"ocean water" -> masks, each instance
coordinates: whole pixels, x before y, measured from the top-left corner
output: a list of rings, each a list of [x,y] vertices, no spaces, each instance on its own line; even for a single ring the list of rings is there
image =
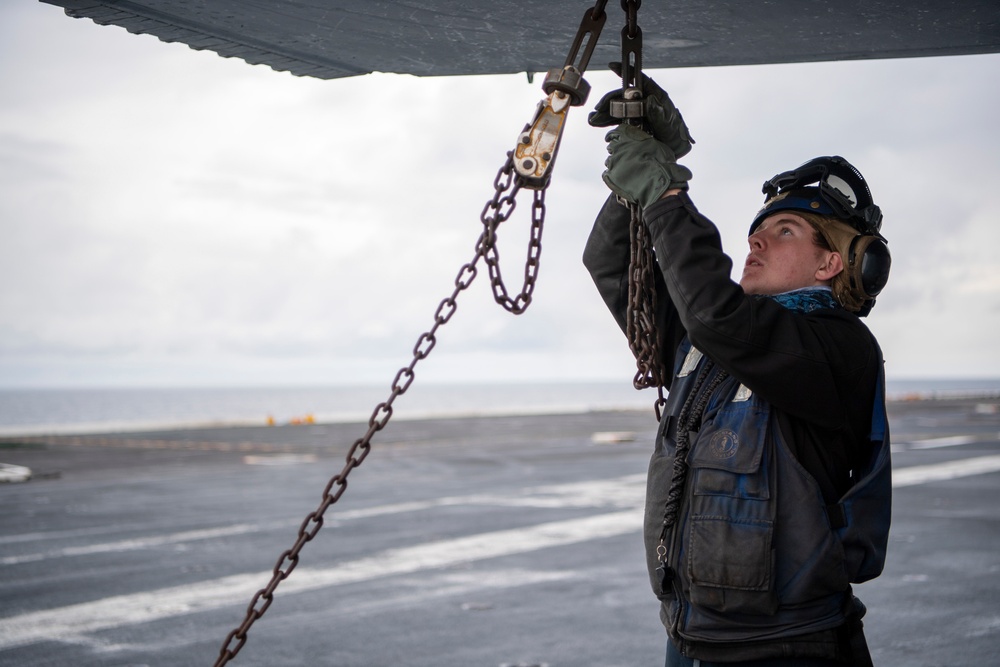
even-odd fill
[[[344,386],[340,387],[72,389],[0,389],[0,436],[69,433],[89,433],[203,426],[265,425],[290,423],[294,421],[337,422],[367,421],[377,405],[390,397],[389,386]],[[567,413],[601,410],[651,410],[656,397],[652,390],[636,391],[627,380],[620,382],[539,383],[527,384],[413,385],[393,402],[393,420],[480,415]],[[887,392],[891,399],[929,399],[962,396],[1000,396],[1000,379],[969,380],[888,380]]]
[[[85,433],[207,426],[266,425],[271,419],[276,425],[311,419],[316,422],[367,422],[377,405],[389,399],[391,386],[370,386],[239,388],[48,389],[0,390],[0,436],[32,434]],[[413,384],[394,400],[392,420],[481,415],[563,413],[608,409],[651,409],[656,397],[652,390],[636,391],[627,380],[620,382],[592,382],[537,384],[473,384],[467,385]]]

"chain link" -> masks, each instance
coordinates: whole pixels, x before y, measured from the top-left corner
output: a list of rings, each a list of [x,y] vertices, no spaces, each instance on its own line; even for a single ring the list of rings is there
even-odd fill
[[[320,503],[302,522],[292,547],[282,553],[273,569],[270,581],[253,596],[242,623],[228,634],[214,667],[222,667],[237,655],[247,642],[249,629],[269,608],[278,585],[289,576],[298,564],[301,549],[315,537],[324,524],[324,514],[346,491],[350,472],[362,464],[371,451],[371,439],[391,420],[395,398],[406,392],[415,380],[415,366],[430,354],[436,345],[438,329],[449,321],[456,311],[458,296],[472,284],[478,274],[477,263],[483,258],[487,264],[495,301],[513,314],[523,313],[530,303],[538,276],[542,233],[546,209],[544,199],[548,181],[540,186],[531,184],[534,192],[531,215],[531,229],[521,291],[512,299],[502,277],[496,241],[498,226],[510,217],[516,206],[516,197],[525,182],[515,174],[513,150],[494,178],[494,195],[486,204],[480,216],[483,230],[476,243],[474,257],[461,267],[455,279],[453,292],[441,301],[435,312],[433,327],[418,337],[410,363],[398,371],[392,383],[388,398],[377,405],[370,416],[366,433],[354,442],[347,454],[343,469],[331,478],[324,489]],[[580,75],[585,70],[603,25],[607,0],[599,0],[586,12],[567,62],[573,62],[588,36],[578,69]]]
[[[642,32],[638,22],[638,10],[641,4],[641,0],[621,0],[621,6],[626,15],[626,22],[621,32],[621,49],[622,79],[623,89],[635,88],[641,90],[642,86],[641,76],[642,64]]]
[[[495,245],[490,248],[485,255],[495,301],[504,308],[514,314],[522,314],[530,304],[538,274],[541,245],[542,224],[544,219],[544,190],[535,191],[532,209],[532,216],[531,235],[527,251],[522,288],[515,298],[511,298],[503,280],[499,264],[499,255]]]
[[[630,261],[628,279],[628,300],[626,310],[626,332],[630,347],[636,359],[637,369],[633,382],[635,389],[657,387],[658,397],[654,405],[657,421],[661,419],[662,408],[666,402],[663,392],[664,385],[668,376],[661,353],[658,329],[656,325],[656,293],[654,267],[655,259],[648,230],[642,219],[640,207],[629,203],[630,217]]]
[[[501,168],[495,181],[495,194],[493,200],[487,203],[482,216],[482,221],[485,228],[478,244],[487,265],[495,301],[511,313],[522,314],[530,304],[538,274],[545,209],[544,199],[546,187],[534,190],[531,229],[524,272],[524,278],[521,289],[515,298],[511,298],[503,279],[499,263],[499,254],[496,244],[496,229],[498,224],[510,216],[516,204],[515,198],[521,187],[520,182],[514,178],[513,153],[509,153],[507,162]],[[504,194],[509,187],[510,193]]]
[[[657,388],[658,396],[654,406],[657,422],[662,418],[662,409],[665,405],[664,384],[668,376],[661,354],[656,319],[656,292],[654,266],[655,260],[648,230],[643,222],[640,208],[635,204],[627,203],[630,213],[630,263],[628,273],[628,300],[626,312],[626,332],[630,347],[636,359],[637,369],[633,382],[636,389]],[[639,89],[637,97],[641,98],[642,34],[637,15],[642,0],[621,0],[621,6],[626,15],[626,23],[621,32],[622,52],[622,85],[625,96]],[[623,106],[622,117],[632,118]],[[642,122],[636,116],[631,122]]]
[[[630,38],[634,38],[637,34],[639,30],[637,12],[641,5],[641,0],[621,0],[621,6],[626,14],[626,29],[625,34]]]
[[[626,331],[630,347],[636,359],[637,369],[633,382],[635,388],[640,389],[656,386],[660,379],[655,358],[659,346],[655,336],[651,336],[652,324],[651,317],[655,317],[655,304],[650,284],[653,277],[652,257],[648,242],[648,231],[643,223],[640,210],[636,205],[630,203],[630,259],[628,281],[628,301],[626,311],[627,326]]]
[[[531,240],[529,244],[524,283],[518,297],[510,298],[499,269],[499,256],[496,249],[496,232],[498,225],[508,219],[515,209],[515,197],[522,187],[514,177],[513,153],[509,152],[494,181],[494,195],[484,208],[480,217],[484,230],[477,241],[475,256],[461,268],[456,276],[452,293],[440,302],[435,312],[433,326],[417,338],[411,362],[396,373],[388,398],[375,407],[368,421],[368,428],[364,435],[355,441],[347,454],[343,469],[330,479],[324,490],[318,507],[306,516],[299,528],[294,544],[280,556],[273,569],[270,581],[252,597],[242,624],[228,634],[215,665],[221,667],[235,657],[246,643],[249,629],[269,608],[278,585],[289,576],[298,564],[300,552],[306,543],[312,540],[323,526],[325,511],[345,493],[350,472],[361,465],[370,452],[372,437],[387,425],[393,414],[393,404],[397,397],[405,393],[414,381],[416,365],[430,354],[436,345],[438,329],[449,321],[456,311],[458,296],[471,285],[478,274],[477,263],[484,257],[488,265],[495,298],[507,310],[516,314],[522,313],[530,303],[538,271],[544,215],[544,188],[535,191],[532,210]]]

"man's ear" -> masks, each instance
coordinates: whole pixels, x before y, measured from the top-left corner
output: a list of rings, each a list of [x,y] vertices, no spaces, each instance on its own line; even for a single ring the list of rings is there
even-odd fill
[[[842,257],[839,253],[832,251],[826,251],[824,260],[815,273],[816,280],[824,282],[829,281],[839,274],[844,270],[844,265]]]

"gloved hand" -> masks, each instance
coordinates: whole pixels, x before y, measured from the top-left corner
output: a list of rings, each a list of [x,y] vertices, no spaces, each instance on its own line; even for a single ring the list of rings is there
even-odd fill
[[[609,188],[622,198],[645,208],[661,198],[668,189],[675,188],[686,189],[688,180],[692,177],[690,170],[676,163],[675,155],[669,147],[641,129],[624,122],[606,135],[608,157],[605,163],[607,168],[602,177]]]
[[[688,153],[695,142],[691,136],[678,109],[674,105],[667,93],[650,78],[643,73],[642,78],[643,93],[646,104],[646,123],[656,139],[665,144],[678,157],[682,157]],[[607,127],[620,124],[623,120],[610,115],[611,101],[622,97],[623,91],[619,89],[608,93],[599,101],[594,110],[588,117],[589,124],[595,127]],[[621,76],[622,67],[620,62],[613,62],[608,65],[615,73]]]

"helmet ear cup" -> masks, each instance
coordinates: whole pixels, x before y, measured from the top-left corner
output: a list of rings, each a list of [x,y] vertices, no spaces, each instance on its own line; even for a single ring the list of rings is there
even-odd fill
[[[874,298],[880,293],[887,283],[891,264],[891,255],[884,240],[876,236],[858,235],[851,244],[848,265],[852,287],[862,293],[868,298]]]
[[[891,256],[885,240],[878,236],[858,235],[851,242],[846,269],[852,291],[864,297],[864,305],[859,315],[863,316],[868,314],[874,305],[875,300],[887,283],[891,266]]]

